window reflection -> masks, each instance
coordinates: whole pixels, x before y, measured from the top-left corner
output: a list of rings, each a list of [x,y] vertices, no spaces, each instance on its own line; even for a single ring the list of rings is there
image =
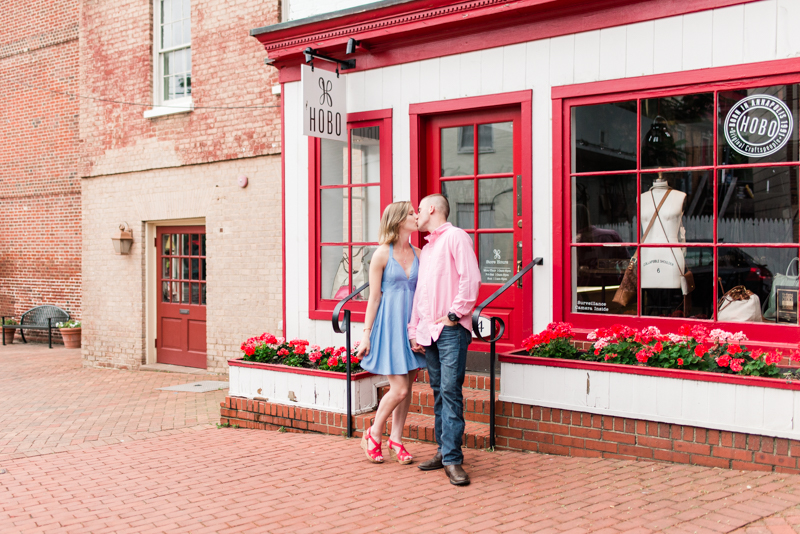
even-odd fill
[[[636,169],[637,107],[636,100],[616,103],[575,107],[572,113],[572,172],[591,172]]]
[[[718,198],[719,213],[718,230],[718,238],[720,242],[742,243],[798,243],[798,173],[796,167],[762,167],[760,168],[728,169],[719,171]]]
[[[641,130],[642,148],[641,152],[642,168],[700,166],[711,165],[713,161],[713,116],[714,96],[712,92],[702,94],[675,96],[642,100],[642,119]]]
[[[634,230],[636,222],[636,174],[624,175],[582,176],[572,178],[572,199],[573,213],[572,228],[574,241],[580,243],[637,242]]]

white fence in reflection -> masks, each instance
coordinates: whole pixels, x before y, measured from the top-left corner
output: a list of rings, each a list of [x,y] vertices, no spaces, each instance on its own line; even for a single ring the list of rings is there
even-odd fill
[[[789,219],[731,219],[723,218],[718,221],[718,238],[720,243],[790,243],[794,241],[794,221]],[[713,216],[693,216],[684,218],[687,242],[697,242],[710,241],[713,234]],[[635,218],[632,224],[628,223],[605,225],[600,225],[604,229],[615,231],[619,236],[622,242],[636,242],[636,237],[632,229],[637,227]]]

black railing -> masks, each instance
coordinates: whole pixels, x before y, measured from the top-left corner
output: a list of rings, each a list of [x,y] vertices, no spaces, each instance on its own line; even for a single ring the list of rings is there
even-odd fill
[[[473,331],[479,340],[490,343],[490,447],[495,448],[495,391],[495,379],[496,342],[502,337],[505,327],[504,321],[498,317],[490,317],[490,335],[489,340],[483,337],[480,326],[480,317],[484,308],[490,304],[510,287],[516,283],[529,271],[536,265],[543,265],[543,259],[538,256],[522,269],[476,308],[472,316],[472,325]]]
[[[344,310],[344,319],[342,323],[339,322],[339,316],[344,306],[353,298],[364,290],[369,286],[369,281],[358,288],[338,303],[335,308],[332,317],[333,330],[337,333],[343,333],[347,336],[345,345],[347,353],[346,368],[346,390],[347,400],[346,405],[347,427],[347,438],[352,437],[353,430],[352,409],[352,404],[351,363],[351,310]]]

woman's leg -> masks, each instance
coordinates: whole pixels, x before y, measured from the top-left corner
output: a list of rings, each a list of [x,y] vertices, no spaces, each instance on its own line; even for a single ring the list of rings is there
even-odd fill
[[[410,388],[408,382],[408,375],[387,375],[390,385],[390,389],[381,400],[372,426],[372,434],[376,441],[380,441],[386,422],[397,406],[406,402],[407,398],[410,402]]]
[[[408,394],[402,402],[398,404],[392,413],[392,430],[389,438],[394,442],[398,443],[402,443],[402,436],[405,423],[412,399],[411,390],[417,375],[418,370],[414,369],[403,377],[406,381]]]

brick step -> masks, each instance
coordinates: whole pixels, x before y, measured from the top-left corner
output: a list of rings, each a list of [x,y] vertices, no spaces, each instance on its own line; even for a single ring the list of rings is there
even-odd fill
[[[464,388],[471,389],[475,389],[490,390],[490,378],[488,375],[476,374],[467,374],[465,377]],[[427,371],[423,370],[418,375],[417,383],[429,383],[429,376]],[[500,388],[500,377],[496,375],[495,382],[497,392]]]
[[[488,424],[490,411],[489,396],[490,394],[488,390],[480,389],[470,389],[466,387],[462,389],[464,400],[464,414],[465,420],[480,423]],[[415,382],[412,387],[412,399],[409,412],[424,415],[433,416],[434,402],[433,391],[428,383]],[[389,385],[378,388],[378,398],[381,400],[389,389]]]
[[[434,432],[434,416],[410,412],[407,417],[403,432],[403,437],[412,440],[435,443]],[[485,449],[490,447],[489,432],[489,425],[467,420],[465,426],[465,431],[462,439],[464,448],[479,449]],[[365,430],[371,426],[375,416],[375,412],[354,416],[354,436],[360,438]],[[387,439],[391,431],[391,419],[386,424],[384,430],[384,439]]]

